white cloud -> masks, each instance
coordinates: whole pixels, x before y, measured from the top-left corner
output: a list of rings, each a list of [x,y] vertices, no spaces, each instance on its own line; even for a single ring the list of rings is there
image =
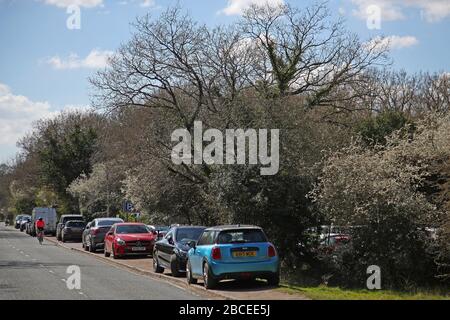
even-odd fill
[[[20,95],[14,95],[11,91],[8,86],[0,83],[0,146],[5,145],[15,145],[16,141],[23,136],[26,132],[30,130],[33,122],[42,118],[46,118],[53,117],[56,113],[51,111],[50,103],[46,102],[35,102],[24,96]]]
[[[381,19],[387,21],[392,21],[405,19],[404,9],[418,9],[425,20],[429,22],[436,22],[450,16],[450,0],[350,0],[357,7],[353,11],[354,15],[362,19],[366,19],[368,17],[367,8],[372,5],[377,5],[381,10]]]
[[[103,0],[45,0],[46,5],[47,4],[52,5],[62,8],[66,8],[72,5],[76,5],[80,7],[91,8],[99,6],[103,6]]]
[[[383,37],[384,38],[378,37],[374,38],[371,42],[370,45],[377,45],[374,47],[379,48],[387,48],[392,50],[395,49],[399,49],[413,46],[418,44],[419,42],[417,38],[413,36],[403,36],[391,35],[393,36]]]
[[[70,69],[76,69],[85,68],[94,69],[103,68],[108,65],[108,59],[113,55],[113,51],[101,51],[97,49],[93,49],[83,60],[76,53],[71,53],[67,58],[63,59],[57,55],[47,59],[46,62],[54,68],[59,70]]]
[[[6,161],[18,151],[16,147],[16,142],[26,134],[31,131],[34,122],[43,119],[50,119],[55,117],[62,111],[85,111],[89,109],[89,105],[75,104],[64,105],[60,111],[53,110],[49,102],[45,102],[32,101],[26,96],[14,94],[7,85],[0,83],[0,161]]]
[[[143,0],[140,5],[142,7],[155,7],[156,3],[155,0]]]
[[[248,8],[252,5],[254,4],[258,5],[262,5],[267,4],[275,6],[280,4],[284,4],[284,0],[228,0],[228,4],[227,7],[221,10],[220,13],[224,13],[226,15],[238,15],[242,14],[244,10]]]

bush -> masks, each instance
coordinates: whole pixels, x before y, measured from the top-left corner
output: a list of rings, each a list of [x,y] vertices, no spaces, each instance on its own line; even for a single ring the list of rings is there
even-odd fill
[[[356,127],[356,131],[358,135],[360,135],[364,143],[368,145],[386,144],[386,137],[395,131],[405,127],[408,121],[404,114],[402,112],[392,111],[387,110],[381,113],[375,117],[370,117],[364,120]]]
[[[437,244],[443,241],[433,241],[427,233],[425,228],[435,228],[445,231],[444,219],[448,212],[437,208],[431,197],[423,192],[426,181],[433,173],[434,163],[450,159],[449,131],[450,121],[449,117],[431,117],[419,125],[414,140],[406,139],[400,134],[396,133],[387,138],[386,146],[375,145],[372,149],[355,144],[329,157],[324,168],[318,185],[312,194],[319,208],[331,222],[344,225],[356,226],[353,230],[351,246],[339,252],[334,260],[328,257],[324,260],[335,277],[336,281],[350,285],[364,286],[367,278],[365,272],[367,267],[373,264],[381,267],[385,287],[399,288],[434,283],[435,277],[441,273],[435,260],[440,259],[444,261],[445,249]]]
[[[326,265],[325,273],[332,275],[329,284],[350,287],[365,287],[368,276],[366,272],[368,266],[375,265],[380,266],[382,286],[383,289],[412,289],[418,286],[425,286],[437,283],[435,276],[437,270],[434,262],[433,247],[433,242],[425,231],[404,215],[389,215],[382,221],[371,221],[366,225],[354,228],[351,234],[352,240],[350,244],[338,248],[333,255],[324,255],[322,260]],[[386,207],[386,211],[393,208]]]

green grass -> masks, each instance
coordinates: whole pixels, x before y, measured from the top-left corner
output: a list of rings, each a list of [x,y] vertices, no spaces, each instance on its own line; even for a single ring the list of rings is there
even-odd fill
[[[314,300],[450,300],[450,295],[446,295],[436,292],[419,291],[415,293],[399,292],[387,290],[377,290],[355,289],[343,289],[336,287],[328,287],[324,286],[312,287],[303,287],[291,285],[282,285],[278,290],[292,294],[300,294]]]

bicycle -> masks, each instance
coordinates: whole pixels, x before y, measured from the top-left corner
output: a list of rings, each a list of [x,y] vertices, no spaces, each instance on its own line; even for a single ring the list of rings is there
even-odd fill
[[[43,230],[38,230],[37,237],[40,244],[41,246],[43,242],[43,238],[44,234]]]

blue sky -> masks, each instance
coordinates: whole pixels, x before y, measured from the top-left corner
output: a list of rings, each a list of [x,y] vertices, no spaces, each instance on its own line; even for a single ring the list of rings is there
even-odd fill
[[[15,143],[17,139],[30,129],[33,121],[43,117],[51,117],[59,110],[89,106],[89,85],[87,78],[104,65],[105,58],[130,38],[132,30],[130,24],[136,17],[150,12],[156,16],[167,6],[175,4],[177,0],[128,0],[120,1],[98,0],[0,0],[0,162],[4,162],[13,156],[17,150]],[[360,35],[363,40],[378,36],[390,37],[392,46],[391,55],[396,69],[402,68],[411,71],[450,72],[450,0],[329,0],[329,6],[334,14],[343,16],[346,20],[348,29]],[[179,0],[180,4],[189,11],[196,20],[211,25],[231,22],[238,18],[242,9],[252,2],[285,2],[302,7],[314,1],[286,0]],[[65,11],[70,4],[79,4],[81,15],[81,29],[69,30],[65,24],[70,15]],[[367,27],[367,7],[376,4],[381,13],[381,29],[371,29]]]

